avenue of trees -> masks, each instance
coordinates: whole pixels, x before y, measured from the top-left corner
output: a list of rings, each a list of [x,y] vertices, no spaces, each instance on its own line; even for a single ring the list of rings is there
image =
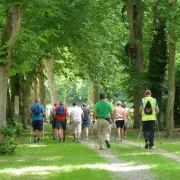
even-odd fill
[[[63,99],[69,103],[73,101],[87,101],[91,107],[97,102],[99,91],[105,91],[109,99],[119,98],[133,104],[134,112],[134,128],[139,127],[140,121],[139,110],[139,103],[145,89],[151,89],[153,95],[158,101],[161,111],[158,117],[166,126],[166,134],[168,138],[173,136],[174,125],[179,125],[180,109],[179,107],[180,103],[180,49],[179,45],[180,33],[180,18],[179,20],[180,7],[176,0],[169,0],[165,1],[155,0],[148,0],[144,1],[140,0],[73,0],[33,0],[29,1],[25,0],[0,0],[0,7],[1,11],[0,18],[0,33],[1,37],[0,54],[0,127],[3,127],[9,119],[17,119],[25,126],[29,123],[29,108],[37,96],[41,98],[41,102],[44,106],[48,103],[52,104],[56,101]]]

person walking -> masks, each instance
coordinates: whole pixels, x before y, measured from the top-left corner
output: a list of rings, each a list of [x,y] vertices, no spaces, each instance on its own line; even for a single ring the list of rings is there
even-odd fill
[[[54,114],[54,111],[55,109],[58,105],[58,103],[54,103],[54,107],[51,109],[49,119],[50,117],[50,123],[52,126],[52,132],[53,140],[55,140],[57,132],[56,131],[56,118]]]
[[[118,135],[119,140],[117,141],[122,142],[123,142],[123,132],[125,121],[126,121],[125,110],[122,106],[120,100],[119,102],[118,100],[117,105],[114,110],[113,112],[114,116],[117,129]]]
[[[74,102],[73,105],[72,109],[71,107],[70,118],[70,123],[72,123],[72,127],[74,134],[75,141],[78,142],[80,141],[80,139],[82,124],[81,126],[82,120],[83,115],[84,117],[83,111],[81,107],[78,107],[77,103]]]
[[[126,141],[127,137],[127,132],[128,124],[128,120],[130,120],[129,112],[127,108],[126,109],[126,104],[124,101],[121,105],[124,109],[124,117],[125,115],[124,122],[124,138]]]
[[[146,90],[144,94],[146,96],[141,100],[140,104],[139,113],[140,113],[142,117],[143,133],[145,141],[145,149],[153,149],[154,147],[154,127],[156,119],[156,114],[159,113],[159,109],[158,104],[156,99],[152,97],[152,94],[150,90]]]
[[[114,119],[113,118],[113,109],[109,102],[106,101],[105,95],[104,93],[100,93],[100,98],[99,102],[96,103],[94,108],[93,117],[94,121],[96,118],[97,124],[97,132],[98,138],[99,150],[103,150],[103,144],[105,141],[107,148],[110,148],[110,141],[111,125],[110,118]]]
[[[82,108],[84,116],[82,118],[82,141],[84,138],[84,141],[88,141],[88,131],[90,123],[90,117],[89,119],[90,112],[89,108],[86,107],[86,104],[82,104]]]
[[[56,118],[56,141],[58,138],[59,137],[60,142],[65,142],[66,130],[67,122],[68,110],[66,106],[65,106],[63,101],[60,101],[59,106],[56,107],[54,111],[54,114]]]
[[[37,98],[35,100],[36,103],[32,105],[30,111],[30,115],[32,118],[32,123],[34,138],[34,143],[36,143],[40,141],[41,132],[43,131],[43,117],[45,117],[45,113],[43,105],[40,104],[40,100],[41,99]]]

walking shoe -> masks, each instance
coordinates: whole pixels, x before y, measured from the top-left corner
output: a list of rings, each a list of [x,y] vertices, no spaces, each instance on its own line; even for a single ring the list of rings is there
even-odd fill
[[[123,142],[123,139],[120,139],[117,141],[122,142]]]
[[[34,143],[37,143],[37,141],[38,140],[34,139]]]
[[[107,148],[110,148],[110,144],[108,140],[105,140],[105,141]]]
[[[40,142],[40,138],[38,138],[37,141],[37,143]]]
[[[86,136],[85,141],[88,141],[88,137],[87,138]]]
[[[154,146],[149,146],[149,149],[154,149]]]
[[[150,144],[150,142],[148,140],[145,145],[145,149],[148,149]]]

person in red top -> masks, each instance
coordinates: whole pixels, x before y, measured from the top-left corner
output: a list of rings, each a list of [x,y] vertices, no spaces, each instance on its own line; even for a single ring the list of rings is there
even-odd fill
[[[60,101],[59,106],[56,107],[54,111],[54,112],[56,119],[56,139],[57,141],[59,135],[60,141],[61,142],[65,142],[66,128],[67,122],[67,118],[66,118],[68,114],[68,111],[66,106],[65,106],[63,101]]]

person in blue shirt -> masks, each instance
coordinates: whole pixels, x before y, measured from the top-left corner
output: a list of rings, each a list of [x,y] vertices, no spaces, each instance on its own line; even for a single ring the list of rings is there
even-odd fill
[[[43,129],[43,117],[45,117],[45,113],[44,108],[40,103],[40,99],[38,98],[37,97],[35,101],[36,103],[31,106],[30,115],[32,118],[32,123],[34,138],[34,143],[36,143],[40,141],[41,132]]]

